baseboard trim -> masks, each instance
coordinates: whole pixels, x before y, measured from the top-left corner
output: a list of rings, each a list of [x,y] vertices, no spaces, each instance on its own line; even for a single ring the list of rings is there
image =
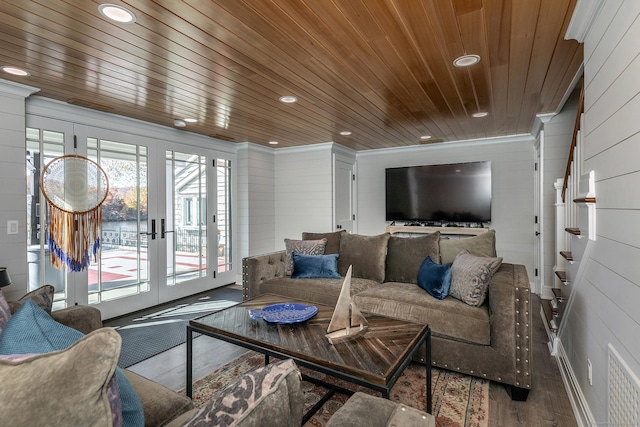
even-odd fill
[[[556,359],[575,417],[579,427],[592,427],[597,425],[585,397],[580,387],[562,344],[561,339],[556,339],[556,348],[557,352]]]

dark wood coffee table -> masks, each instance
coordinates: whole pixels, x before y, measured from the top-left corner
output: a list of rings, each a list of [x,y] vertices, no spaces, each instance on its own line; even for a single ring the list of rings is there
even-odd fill
[[[187,327],[187,362],[186,395],[192,397],[193,332],[229,342],[261,353],[265,355],[265,363],[269,363],[269,357],[290,358],[301,366],[381,392],[383,398],[389,398],[389,392],[421,345],[426,345],[426,411],[431,413],[431,335],[429,326],[365,313],[370,330],[363,337],[331,346],[325,336],[334,308],[330,306],[302,301],[271,294],[265,294],[212,314],[191,320]],[[252,320],[248,313],[248,309],[260,309],[267,305],[285,302],[292,302],[316,305],[319,311],[315,316],[305,322],[286,324],[269,323],[262,319]],[[304,416],[303,425],[336,391],[352,395],[350,390],[304,376],[305,379],[326,386],[330,391]]]

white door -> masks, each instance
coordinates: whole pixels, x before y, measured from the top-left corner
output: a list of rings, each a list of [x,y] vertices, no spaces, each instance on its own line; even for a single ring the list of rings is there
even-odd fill
[[[542,211],[544,191],[543,190],[543,171],[544,137],[544,131],[540,131],[536,144],[536,155],[534,173],[534,225],[533,229],[534,237],[534,287],[533,292],[542,296],[542,287],[544,283],[544,262],[543,209]]]
[[[354,232],[355,215],[353,207],[354,177],[354,165],[352,163],[338,159],[334,159],[334,193],[335,207],[334,211],[335,219],[335,226],[337,230],[345,230],[349,232]]]

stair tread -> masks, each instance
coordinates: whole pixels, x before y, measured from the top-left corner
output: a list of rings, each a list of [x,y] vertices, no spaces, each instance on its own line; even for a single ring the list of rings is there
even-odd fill
[[[573,235],[579,236],[580,234],[581,236],[581,230],[578,228],[568,227],[564,229],[566,230],[565,231]]]
[[[565,271],[557,270],[556,269],[555,273],[558,278],[564,283],[566,283],[568,280],[567,276]]]
[[[551,305],[551,300],[546,299],[542,299],[541,304],[546,318],[547,324],[552,332],[557,332],[559,324],[559,318],[556,316],[554,316],[554,311]]]
[[[573,261],[574,260],[573,257],[572,252],[568,251],[560,251],[560,255],[564,257],[565,259],[569,261]]]
[[[562,289],[558,288],[552,288],[552,292],[554,295],[554,296],[559,303],[561,303],[565,300],[564,299],[562,292]]]

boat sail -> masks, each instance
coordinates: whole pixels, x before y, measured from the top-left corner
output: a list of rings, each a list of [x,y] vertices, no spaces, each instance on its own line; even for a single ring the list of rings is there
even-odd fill
[[[368,326],[368,322],[352,300],[350,290],[352,270],[352,266],[350,266],[347,272],[335,309],[328,327],[326,337],[332,345],[341,342],[353,339],[363,335],[367,332]]]

